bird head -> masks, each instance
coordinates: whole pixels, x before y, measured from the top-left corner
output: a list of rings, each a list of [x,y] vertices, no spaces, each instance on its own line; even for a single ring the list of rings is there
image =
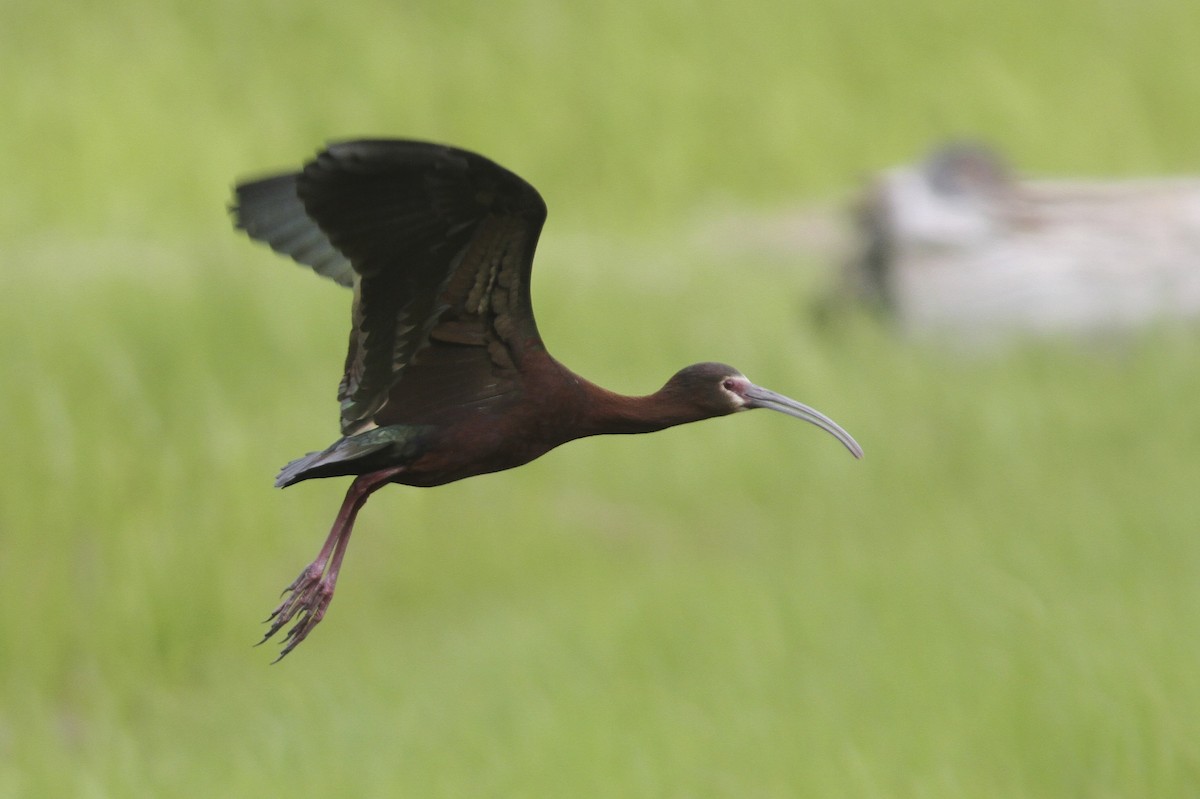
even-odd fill
[[[663,391],[685,400],[696,408],[703,418],[724,415],[761,408],[777,411],[813,424],[835,437],[857,458],[863,457],[862,448],[851,435],[830,418],[809,406],[753,383],[735,368],[721,363],[708,362],[689,366],[679,371],[668,381]]]

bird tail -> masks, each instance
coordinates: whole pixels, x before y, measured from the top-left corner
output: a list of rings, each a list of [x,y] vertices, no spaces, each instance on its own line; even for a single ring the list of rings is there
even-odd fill
[[[275,482],[276,488],[283,488],[306,479],[358,474],[371,469],[363,467],[362,460],[373,454],[391,447],[391,441],[378,441],[365,446],[345,437],[322,451],[309,453],[288,463],[277,475]]]
[[[311,469],[323,463],[324,457],[328,454],[329,450],[318,452],[311,452],[300,458],[290,461],[278,474],[275,481],[275,487],[284,488],[314,475],[305,474]]]
[[[282,488],[307,479],[360,474],[389,466],[403,465],[419,454],[423,437],[430,429],[418,426],[395,425],[341,438],[325,450],[310,453],[287,464],[276,477],[275,487]]]

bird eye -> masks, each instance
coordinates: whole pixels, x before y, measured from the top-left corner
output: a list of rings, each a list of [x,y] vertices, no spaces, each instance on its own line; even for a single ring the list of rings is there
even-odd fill
[[[725,379],[722,384],[723,388],[729,391],[734,392],[736,388],[736,382],[732,379]]]

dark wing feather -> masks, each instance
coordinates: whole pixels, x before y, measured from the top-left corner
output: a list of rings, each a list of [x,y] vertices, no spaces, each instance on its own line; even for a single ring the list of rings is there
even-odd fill
[[[540,344],[530,302],[529,280],[534,248],[546,214],[544,202],[530,184],[480,155],[448,147],[412,141],[353,141],[332,145],[306,166],[296,182],[296,192],[306,212],[356,272],[353,324],[345,374],[339,390],[343,434],[351,435],[378,425],[426,423],[451,407],[501,400],[519,386],[516,366],[525,347]]]
[[[337,250],[318,226],[308,215],[297,193],[297,174],[284,174],[241,184],[236,189],[236,203],[231,209],[237,227],[245,231],[253,239],[264,242],[277,252],[291,257],[302,264],[346,287],[353,286],[354,271],[348,259]]]

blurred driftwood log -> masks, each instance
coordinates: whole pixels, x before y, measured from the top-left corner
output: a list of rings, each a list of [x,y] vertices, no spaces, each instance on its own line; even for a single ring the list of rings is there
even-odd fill
[[[858,239],[827,312],[844,302],[877,306],[909,333],[952,333],[971,338],[1006,333],[1084,333],[1129,328],[1160,320],[1200,316],[1200,178],[1101,181],[1016,179],[1000,157],[981,146],[957,144],[935,151],[922,165],[885,170],[868,187],[857,208]]]

